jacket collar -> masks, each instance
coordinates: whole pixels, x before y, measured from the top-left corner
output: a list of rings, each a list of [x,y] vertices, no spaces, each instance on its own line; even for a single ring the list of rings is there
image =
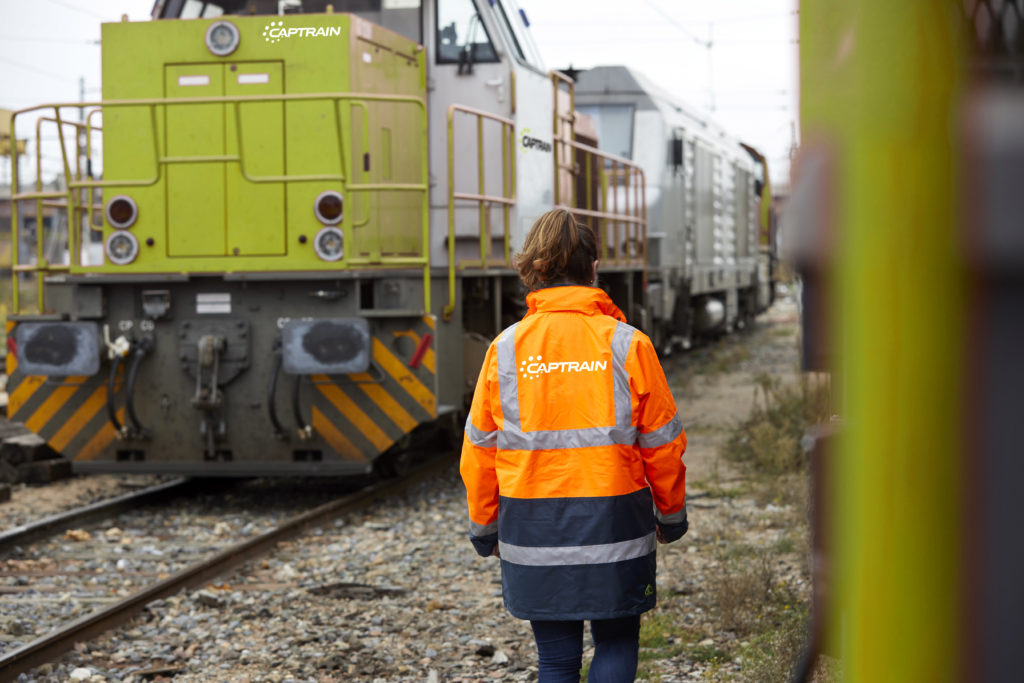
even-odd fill
[[[527,293],[526,300],[529,308],[527,316],[537,313],[568,311],[592,315],[607,315],[626,323],[626,317],[602,289],[590,286],[573,286],[548,287]]]

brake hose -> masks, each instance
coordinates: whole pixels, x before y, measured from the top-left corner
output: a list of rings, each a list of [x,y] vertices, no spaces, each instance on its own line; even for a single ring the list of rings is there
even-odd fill
[[[296,375],[293,387],[292,402],[293,413],[298,427],[298,431],[301,438],[305,439],[310,437],[312,433],[312,428],[304,419],[301,413],[300,402],[299,400],[302,375]]]
[[[110,422],[119,436],[124,434],[122,425],[118,419],[114,403],[115,391],[115,379],[121,360],[121,356],[115,354],[112,360],[108,381],[107,396],[107,409],[109,422]]]
[[[135,433],[142,438],[147,439],[151,436],[151,431],[143,426],[138,418],[134,408],[134,389],[138,368],[152,345],[152,341],[148,338],[144,337],[137,343],[128,375],[126,391],[126,412]]]
[[[267,395],[267,402],[269,417],[274,429],[274,437],[283,440],[287,440],[288,434],[280,423],[277,416],[275,402],[278,378],[283,361],[282,355],[278,344],[275,344],[274,353],[274,361],[268,384]]]

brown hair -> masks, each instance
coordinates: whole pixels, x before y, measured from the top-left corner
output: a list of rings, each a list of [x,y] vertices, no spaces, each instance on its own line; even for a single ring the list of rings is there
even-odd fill
[[[531,290],[545,285],[564,282],[589,286],[593,280],[593,263],[597,258],[597,240],[592,228],[578,223],[573,215],[565,209],[552,209],[537,219],[526,238],[521,251],[516,255],[515,263],[524,284]]]

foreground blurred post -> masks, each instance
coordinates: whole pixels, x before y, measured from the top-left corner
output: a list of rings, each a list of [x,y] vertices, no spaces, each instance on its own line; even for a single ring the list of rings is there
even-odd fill
[[[824,621],[825,649],[842,656],[847,681],[1019,680],[1019,641],[1024,630],[1024,553],[1019,544],[1024,447],[1018,437],[1024,370],[1024,4],[1011,2],[910,0],[802,1],[800,8],[802,145],[788,220],[795,256],[812,275],[818,323],[807,321],[819,358],[828,358],[840,388],[841,435],[828,464],[827,531],[833,571]]]

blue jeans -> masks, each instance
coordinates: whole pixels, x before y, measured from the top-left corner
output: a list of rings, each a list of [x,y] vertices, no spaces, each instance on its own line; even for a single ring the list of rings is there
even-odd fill
[[[637,668],[639,644],[640,615],[622,618],[591,621],[591,632],[596,646],[587,681],[591,683],[626,683],[634,680]],[[582,662],[583,638],[583,621],[531,621],[538,649],[539,665],[539,683],[578,683]]]

